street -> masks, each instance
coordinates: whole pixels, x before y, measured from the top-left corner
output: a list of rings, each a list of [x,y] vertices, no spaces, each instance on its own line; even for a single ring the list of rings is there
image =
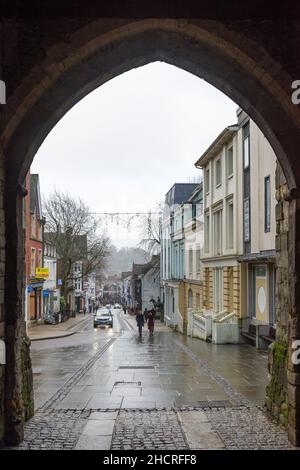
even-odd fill
[[[70,337],[33,342],[31,348],[34,375],[35,415],[26,425],[25,439],[20,448],[52,449],[164,449],[205,448],[209,449],[270,448],[290,448],[284,429],[276,425],[262,409],[267,378],[266,368],[267,354],[260,352],[248,345],[214,345],[177,334],[156,320],[154,337],[150,337],[145,328],[142,339],[138,337],[135,319],[118,310],[114,310],[114,329],[94,329],[92,315],[88,316],[78,333]]]

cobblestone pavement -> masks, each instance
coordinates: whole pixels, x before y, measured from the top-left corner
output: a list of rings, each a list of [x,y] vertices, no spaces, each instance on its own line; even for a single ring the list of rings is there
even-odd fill
[[[266,414],[262,405],[266,378],[265,365],[265,356],[247,346],[216,347],[197,340],[191,341],[170,331],[163,329],[150,338],[146,332],[141,340],[123,318],[116,315],[115,321],[117,329],[113,331],[99,331],[89,327],[64,341],[60,340],[43,341],[41,345],[35,343],[33,361],[35,369],[40,374],[35,374],[35,389],[38,394],[39,406],[34,417],[25,425],[25,440],[17,449],[63,449],[86,448],[115,450],[120,449],[174,450],[183,449],[291,449],[285,431]]]
[[[125,450],[154,449],[166,450],[185,449],[189,448],[185,440],[177,415],[174,411],[127,411],[121,410],[115,424],[115,428],[111,446],[112,450],[124,449]]]
[[[282,428],[274,423],[270,417],[256,407],[241,407],[237,408],[218,408],[167,410],[120,410],[116,419],[110,450],[158,450],[213,449],[217,437],[219,442],[215,448],[222,448],[230,450],[285,449],[292,449],[285,432]],[[89,418],[95,413],[100,411],[104,412],[113,410],[50,410],[43,412],[39,412],[25,425],[25,437],[23,443],[15,449],[22,450],[49,450],[53,449],[69,450],[74,449]],[[183,422],[186,415],[192,412],[191,433],[192,439],[184,432],[182,424],[178,418],[178,411]],[[198,414],[203,422],[200,430],[195,424],[198,420]]]
[[[13,449],[22,450],[70,450],[74,449],[77,441],[90,413],[89,411],[73,410],[50,410],[43,412],[37,412],[33,418],[25,426],[24,440],[21,445]]]
[[[218,432],[227,449],[239,449],[243,450],[248,449],[254,450],[261,449],[292,449],[291,445],[288,441],[286,431],[274,422],[271,417],[264,413],[256,407],[243,407],[239,408],[213,409],[205,412],[214,430]]]

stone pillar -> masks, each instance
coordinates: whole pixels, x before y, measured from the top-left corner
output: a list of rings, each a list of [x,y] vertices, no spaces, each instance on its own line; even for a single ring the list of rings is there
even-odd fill
[[[241,271],[241,267],[239,266],[234,266],[233,269],[233,311],[235,311],[238,315],[240,311],[240,285]]]
[[[269,346],[268,368],[270,379],[266,392],[266,406],[282,425],[288,426],[287,374],[288,334],[288,319],[290,312],[289,281],[289,273],[288,268],[289,264],[288,255],[289,219],[289,203],[285,201],[284,196],[288,190],[285,178],[279,165],[277,162],[275,183],[276,187],[276,198],[277,202],[275,210],[276,212],[276,286],[275,296],[276,314],[276,341]]]
[[[6,181],[5,194],[6,249],[8,254],[6,258],[5,285],[5,332],[7,357],[6,368],[5,395],[5,442],[10,445],[18,445],[23,439],[24,420],[30,418],[33,414],[33,388],[32,373],[29,350],[29,341],[26,335],[24,312],[24,253],[23,230],[23,195],[22,188],[14,181]],[[6,175],[10,174],[7,170]]]
[[[266,406],[279,421],[288,428],[289,439],[295,445],[300,446],[300,365],[294,364],[292,360],[293,356],[293,342],[300,339],[300,211],[300,202],[298,191],[288,189],[285,178],[279,164],[277,164],[276,173],[276,294],[276,341],[269,347],[269,355],[268,368],[270,376],[270,381],[266,391]]]
[[[0,148],[0,218],[0,339],[1,343],[0,347],[5,345],[5,334],[4,301],[4,288],[5,266],[5,232],[4,209],[3,201],[4,197],[4,158]],[[0,446],[4,438],[4,405],[5,383],[5,365],[1,363],[0,359]]]
[[[288,431],[290,442],[296,446],[300,446],[300,345],[300,251],[300,195],[290,191],[287,195],[289,201],[289,236],[287,241],[289,256],[289,265],[288,290],[290,298],[290,315],[288,321],[288,354],[287,377],[288,403]]]
[[[229,309],[230,299],[230,295],[229,276],[229,269],[231,268],[225,267],[223,269],[223,304],[224,310],[228,311]]]

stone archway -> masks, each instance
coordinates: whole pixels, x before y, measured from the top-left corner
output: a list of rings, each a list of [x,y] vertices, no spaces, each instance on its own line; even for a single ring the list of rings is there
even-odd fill
[[[270,142],[284,171],[287,183],[278,184],[278,201],[283,213],[285,201],[289,201],[288,261],[283,256],[279,261],[289,270],[284,286],[290,285],[286,293],[282,290],[280,297],[289,296],[288,302],[281,301],[288,317],[281,340],[287,342],[291,353],[291,341],[300,337],[300,298],[297,274],[300,270],[297,254],[300,231],[299,202],[300,172],[298,166],[298,156],[300,148],[300,111],[291,103],[291,84],[294,78],[264,48],[261,31],[257,32],[246,27],[229,27],[225,22],[200,20],[148,19],[134,20],[100,20],[83,25],[79,19],[77,27],[49,46],[34,63],[28,65],[27,75],[11,90],[0,131],[1,153],[6,162],[3,178],[5,182],[5,259],[5,335],[7,355],[5,390],[5,433],[7,442],[16,443],[22,440],[24,408],[28,414],[32,413],[30,366],[23,319],[23,243],[22,214],[23,180],[37,150],[47,135],[62,116],[76,103],[94,89],[114,77],[133,68],[158,60],[177,66],[204,79],[221,90],[242,107],[257,124]],[[289,435],[293,443],[299,444],[300,423],[299,372],[298,367],[289,362],[288,368],[289,398]],[[278,228],[279,251],[284,252],[282,233]],[[286,213],[276,220],[284,220]]]

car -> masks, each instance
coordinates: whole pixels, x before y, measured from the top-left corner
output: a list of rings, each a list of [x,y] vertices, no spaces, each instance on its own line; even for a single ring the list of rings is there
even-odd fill
[[[116,303],[114,305],[114,309],[121,309],[122,308],[120,304]]]
[[[96,328],[99,326],[104,326],[102,327],[108,326],[112,328],[113,328],[113,317],[109,309],[105,308],[101,308],[100,310],[99,308],[94,318],[94,328]]]
[[[110,309],[111,308],[111,304],[107,304],[106,303],[105,308]]]

